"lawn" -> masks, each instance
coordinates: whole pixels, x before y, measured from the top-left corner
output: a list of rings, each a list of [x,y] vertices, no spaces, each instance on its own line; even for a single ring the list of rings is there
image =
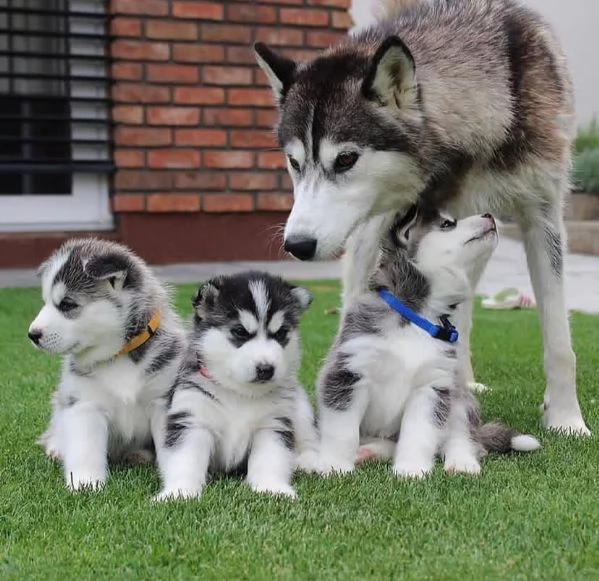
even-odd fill
[[[0,291],[0,365],[1,371],[0,442],[0,579],[9,579],[374,579],[599,580],[599,449],[596,439],[579,440],[549,435],[540,430],[538,405],[542,400],[543,383],[540,335],[535,312],[476,312],[473,345],[477,377],[494,389],[481,397],[485,418],[496,418],[539,436],[544,448],[531,455],[486,458],[480,478],[446,475],[440,467],[424,482],[403,482],[394,478],[385,464],[365,466],[352,475],[324,480],[316,476],[297,476],[298,501],[255,496],[240,480],[224,479],[211,483],[199,501],[154,506],[148,501],[160,486],[155,470],[147,467],[116,468],[104,492],[72,495],[64,489],[60,467],[47,459],[34,443],[49,418],[49,398],[58,377],[59,361],[32,349],[26,339],[26,329],[41,303],[38,289]],[[312,392],[316,372],[336,329],[338,317],[324,312],[338,303],[338,285],[327,281],[309,284],[316,298],[303,323],[304,358],[301,376]],[[591,430],[599,432],[597,373],[599,366],[599,318],[576,314],[572,317],[581,404]],[[182,312],[188,314],[191,286],[178,287],[177,303]]]

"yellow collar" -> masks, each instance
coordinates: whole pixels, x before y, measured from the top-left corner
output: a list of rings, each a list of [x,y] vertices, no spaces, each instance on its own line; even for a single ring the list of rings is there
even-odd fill
[[[134,337],[118,352],[118,356],[127,354],[145,344],[156,332],[160,326],[161,318],[160,313],[156,312],[152,317],[148,323],[146,330]]]

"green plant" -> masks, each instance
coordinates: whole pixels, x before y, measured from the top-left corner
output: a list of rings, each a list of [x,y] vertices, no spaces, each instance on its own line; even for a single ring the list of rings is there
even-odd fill
[[[577,154],[574,159],[574,165],[572,174],[573,186],[573,191],[578,192],[593,193],[599,196],[599,147],[583,151]]]
[[[574,143],[574,148],[575,154],[579,154],[585,151],[599,149],[599,124],[595,118],[586,128],[580,128],[577,133]]]

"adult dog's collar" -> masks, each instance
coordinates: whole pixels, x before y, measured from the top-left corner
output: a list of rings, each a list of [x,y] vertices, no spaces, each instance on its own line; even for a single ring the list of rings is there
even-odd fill
[[[455,343],[459,339],[459,334],[455,327],[450,323],[445,315],[440,318],[442,325],[436,325],[420,316],[404,304],[394,295],[386,289],[380,289],[378,292],[379,296],[393,309],[410,322],[419,327],[425,331],[434,338],[440,340],[451,343]]]
[[[134,337],[119,351],[117,355],[125,355],[137,349],[147,342],[157,331],[160,326],[161,318],[160,313],[156,312],[149,321],[146,329]]]

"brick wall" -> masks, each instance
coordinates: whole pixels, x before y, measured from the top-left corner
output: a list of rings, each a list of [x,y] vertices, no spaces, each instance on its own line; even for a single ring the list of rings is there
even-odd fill
[[[113,111],[116,173],[114,183],[113,209],[117,213],[140,213],[188,212],[219,213],[289,210],[291,203],[291,185],[272,131],[275,115],[270,89],[264,76],[255,63],[251,46],[254,41],[263,41],[298,59],[305,59],[341,39],[351,24],[348,12],[350,0],[252,0],[230,1],[112,0]]]

